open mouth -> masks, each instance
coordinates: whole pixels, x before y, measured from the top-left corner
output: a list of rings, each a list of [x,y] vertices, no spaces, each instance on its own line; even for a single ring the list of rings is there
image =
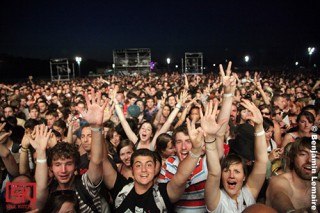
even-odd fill
[[[229,188],[234,189],[235,188],[237,183],[234,181],[227,181],[227,184]]]
[[[311,166],[307,166],[303,167],[306,172],[311,172],[312,171]]]
[[[187,157],[188,153],[189,152],[181,152],[180,154],[183,159]]]

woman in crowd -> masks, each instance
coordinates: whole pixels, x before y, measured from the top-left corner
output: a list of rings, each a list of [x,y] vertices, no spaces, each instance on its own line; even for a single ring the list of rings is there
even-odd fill
[[[296,138],[305,137],[311,137],[311,129],[314,124],[315,120],[315,118],[312,113],[311,113],[307,111],[302,111],[297,117],[297,130],[292,132],[289,132],[286,134],[285,135],[281,146],[284,147],[289,143],[294,142]]]
[[[206,150],[208,166],[208,176],[205,188],[205,196],[208,212],[215,212],[219,213],[226,212],[242,212],[247,207],[255,203],[261,188],[265,180],[268,159],[266,150],[267,150],[265,134],[263,127],[263,118],[258,108],[251,102],[247,100],[243,100],[241,104],[252,113],[248,117],[254,124],[255,135],[254,144],[254,148],[255,162],[251,173],[248,177],[245,162],[241,156],[233,154],[228,155],[222,160],[221,165],[217,150],[217,146],[222,146],[215,143],[223,143],[223,137],[217,135],[216,141],[206,143]],[[221,183],[222,188],[219,187]]]
[[[135,146],[134,145],[130,140],[126,139],[124,140],[122,140],[117,147],[117,153],[121,160],[121,163],[117,165],[118,169],[118,172],[128,179],[133,177],[132,171],[130,163],[131,156],[135,150]]]
[[[173,139],[170,135],[166,133],[163,133],[159,135],[156,141],[156,149],[155,151],[160,155],[162,160],[162,164],[164,164],[168,157],[175,155],[175,148],[173,144]]]

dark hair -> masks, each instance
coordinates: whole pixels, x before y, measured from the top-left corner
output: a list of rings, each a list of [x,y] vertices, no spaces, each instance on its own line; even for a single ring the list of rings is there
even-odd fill
[[[173,139],[174,146],[176,142],[176,137],[177,133],[180,133],[181,132],[185,134],[186,135],[188,135],[188,130],[186,125],[182,125],[178,127],[173,131],[173,135],[172,136],[174,140]]]
[[[263,127],[265,131],[268,131],[270,127],[270,126],[274,127],[273,121],[271,119],[267,118],[264,117],[263,120]]]
[[[80,155],[78,150],[78,146],[74,144],[70,144],[65,142],[59,142],[53,147],[48,150],[48,160],[47,162],[49,167],[53,166],[52,165],[52,161],[54,160],[61,159],[73,159],[75,164],[75,165],[79,165],[80,159]]]
[[[135,158],[139,156],[148,156],[152,158],[155,165],[156,165],[156,158],[153,151],[152,151],[148,149],[139,149],[135,151],[134,151],[132,155],[131,156],[130,162],[131,166],[133,165],[134,161]]]
[[[297,117],[297,122],[299,122],[302,116],[305,116],[308,121],[308,122],[313,123],[315,122],[315,118],[313,114],[311,112],[307,111],[301,111]]]
[[[159,135],[156,140],[156,146],[155,151],[161,155],[162,155],[162,151],[164,151],[167,147],[167,145],[171,140],[173,144],[173,137],[166,133],[163,133]]]
[[[40,124],[40,122],[38,120],[34,119],[30,119],[26,120],[26,121],[24,125],[24,126],[25,129],[30,128],[28,129],[33,130],[35,126]]]
[[[248,174],[247,166],[246,166],[244,158],[239,155],[235,154],[229,154],[224,158],[222,159],[221,164],[221,171],[225,170],[223,169],[228,169],[232,164],[236,164],[240,163],[242,165],[245,177],[247,177]],[[244,182],[245,185],[246,180],[248,179],[246,178]]]
[[[294,169],[295,165],[295,159],[299,152],[305,148],[312,150],[311,143],[313,141],[317,142],[316,143],[315,147],[317,152],[319,153],[320,151],[320,140],[317,139],[315,140],[310,137],[300,137],[302,138],[297,138],[292,144],[292,145],[288,154],[290,161],[290,167],[289,167],[291,170]]]
[[[125,140],[121,140],[116,149],[117,149],[117,153],[119,157],[120,155],[120,153],[121,149],[127,146],[131,146],[133,151],[137,150],[136,149],[135,144],[131,141],[128,139],[123,139]]]
[[[73,203],[74,205],[75,212],[79,212],[79,202],[76,194],[74,190],[58,190],[56,191],[55,191],[50,194],[44,207],[44,212],[56,213],[59,212],[59,211],[64,203],[67,202]]]
[[[64,135],[66,133],[67,129],[67,127],[66,122],[61,119],[60,119],[56,121],[55,121],[52,126],[56,126],[64,130]]]

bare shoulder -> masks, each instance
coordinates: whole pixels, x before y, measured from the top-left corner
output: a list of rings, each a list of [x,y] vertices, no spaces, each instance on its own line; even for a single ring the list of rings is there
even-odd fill
[[[271,177],[270,179],[267,193],[270,194],[278,192],[281,192],[287,194],[291,194],[293,190],[292,187],[292,180],[291,173],[285,173],[280,175]]]

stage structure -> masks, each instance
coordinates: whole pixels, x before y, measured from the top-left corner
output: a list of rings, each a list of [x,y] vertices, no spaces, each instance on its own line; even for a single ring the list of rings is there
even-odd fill
[[[116,75],[123,75],[142,74],[146,74],[150,72],[151,56],[151,50],[148,48],[131,48],[129,49],[117,49],[113,51],[113,62],[114,66],[113,67],[115,76]]]
[[[50,67],[51,77],[51,81],[69,81],[70,79],[70,75],[72,74],[73,79],[75,76],[74,69],[74,65],[73,63],[71,64],[72,68],[70,68],[70,64],[67,58],[60,58],[56,59],[50,59]]]
[[[201,52],[193,53],[187,52],[185,53],[185,57],[184,66],[185,64],[184,72],[187,74],[203,74],[203,53]]]

